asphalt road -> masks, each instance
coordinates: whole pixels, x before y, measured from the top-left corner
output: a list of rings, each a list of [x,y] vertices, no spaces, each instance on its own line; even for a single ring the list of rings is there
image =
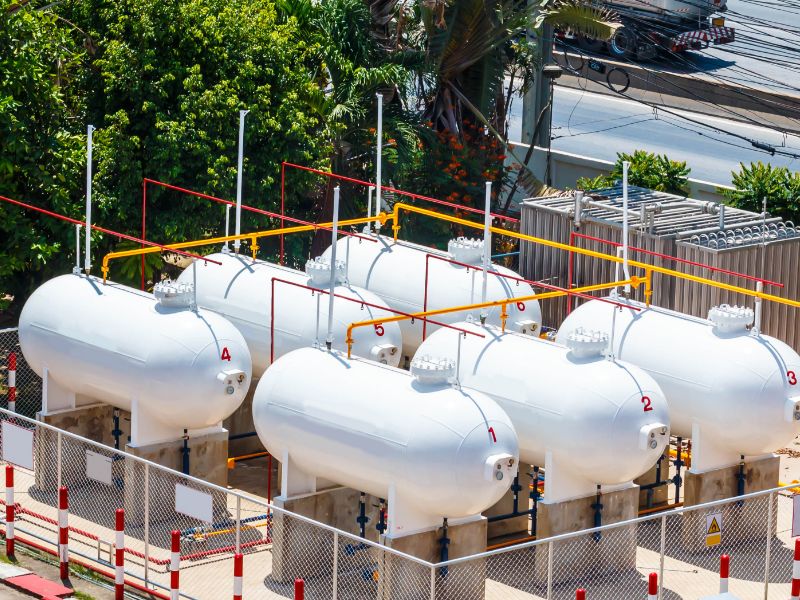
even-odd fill
[[[747,142],[661,112],[654,114],[653,109],[633,101],[557,87],[555,92],[553,123],[553,148],[604,160],[615,161],[617,152],[631,152],[637,149],[668,155],[672,160],[685,160],[692,170],[691,177],[720,184],[730,184],[732,170],[739,170],[739,162],[763,161],[800,171],[800,160],[758,151]],[[783,136],[771,130],[690,112],[674,110],[680,114],[709,125],[742,135],[800,155],[800,136]],[[520,141],[522,102],[517,98],[511,109],[509,138],[513,141]]]

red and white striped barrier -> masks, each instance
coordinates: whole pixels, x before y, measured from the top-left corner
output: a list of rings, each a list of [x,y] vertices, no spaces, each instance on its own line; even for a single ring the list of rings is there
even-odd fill
[[[649,574],[648,583],[648,600],[658,600],[658,574],[654,572]]]
[[[728,554],[723,554],[720,558],[720,585],[719,589],[720,593],[727,593],[729,588],[729,572],[730,558]]]
[[[304,600],[305,597],[304,592],[304,580],[300,578],[296,578],[294,584],[294,600]]]
[[[6,553],[9,558],[13,557],[15,553],[15,533],[14,529],[15,525],[14,485],[14,471],[12,465],[6,465],[5,478],[6,491],[5,495],[6,509]]]
[[[63,581],[69,578],[68,523],[68,494],[67,487],[61,486],[59,489],[59,505],[58,518],[59,534],[58,541],[60,568],[60,577]]]
[[[115,515],[115,600],[124,600],[124,555],[125,551],[124,530],[124,525],[125,519],[124,514],[124,509],[117,509]]]
[[[171,548],[170,571],[170,600],[179,600],[179,578],[180,556],[180,531],[174,529],[171,533]]]
[[[791,600],[800,600],[800,538],[796,538],[795,543],[794,558],[792,571],[791,592]]]
[[[242,600],[243,588],[243,556],[240,552],[234,555],[234,585],[233,600]]]
[[[586,590],[582,588],[576,590],[576,600],[586,600]]]
[[[7,384],[8,390],[8,410],[12,412],[16,412],[16,374],[17,364],[16,353],[10,352],[8,358]]]

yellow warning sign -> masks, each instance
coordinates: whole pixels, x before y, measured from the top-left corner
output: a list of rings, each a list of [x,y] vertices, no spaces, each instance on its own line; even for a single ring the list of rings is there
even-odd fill
[[[722,513],[715,513],[706,516],[706,525],[705,530],[706,546],[714,546],[721,543],[722,529]]]

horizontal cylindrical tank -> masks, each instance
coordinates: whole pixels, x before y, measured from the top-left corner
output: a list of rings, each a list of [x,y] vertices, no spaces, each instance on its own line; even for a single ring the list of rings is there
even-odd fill
[[[377,243],[349,237],[337,241],[337,258],[346,262],[346,275],[349,282],[378,294],[391,308],[410,313],[422,311],[424,306],[429,310],[479,303],[482,299],[482,273],[480,261],[483,241],[459,238],[450,242],[446,252],[378,235]],[[487,301],[532,295],[534,291],[529,284],[511,279],[521,277],[512,270],[496,265],[491,265],[487,282]],[[536,300],[509,305],[507,328],[531,334],[537,334],[541,326],[541,312]],[[412,356],[423,339],[423,322],[406,320],[401,322],[405,356]],[[468,314],[479,317],[481,310],[469,312],[456,312],[432,317],[439,322],[449,323],[464,320]],[[501,308],[494,307],[486,311],[488,323],[499,325]],[[474,266],[468,268],[439,259],[447,259]],[[425,328],[428,334],[438,328],[429,322]],[[332,249],[328,248],[322,257],[329,257]],[[428,274],[426,283],[426,265]]]
[[[630,482],[654,465],[668,442],[669,414],[666,401],[657,383],[642,370],[624,362],[608,360],[602,355],[609,338],[600,334],[582,333],[569,342],[571,348],[540,339],[462,321],[456,325],[485,336],[462,335],[442,328],[423,342],[416,354],[417,358],[428,354],[459,359],[458,378],[464,388],[478,390],[492,397],[510,417],[519,437],[521,463],[546,467],[545,500],[552,501],[593,493],[597,484],[612,486]]]
[[[39,376],[47,376],[46,385],[137,413],[134,418],[142,417],[182,433],[183,429],[202,429],[216,425],[235,411],[243,401],[251,379],[251,357],[243,337],[233,325],[221,316],[207,311],[194,311],[186,305],[191,299],[187,290],[176,287],[162,287],[163,299],[125,286],[81,275],[72,274],[57,277],[41,285],[25,303],[19,321],[20,346],[27,362]]]
[[[257,433],[269,452],[283,462],[282,496],[315,491],[313,483],[298,487],[293,481],[321,478],[389,500],[389,535],[401,535],[440,525],[443,517],[462,518],[479,514],[505,494],[517,469],[518,441],[512,424],[497,404],[479,392],[454,389],[445,379],[454,366],[429,363],[411,365],[417,377],[406,371],[359,359],[347,360],[342,354],[308,347],[283,356],[269,368],[259,382],[254,398],[253,412]]]
[[[231,253],[220,253],[210,256],[223,265],[196,263],[196,275],[192,265],[179,275],[178,282],[191,283],[196,276],[197,301],[200,306],[225,316],[239,329],[246,340],[252,354],[254,377],[259,377],[269,365],[272,353],[275,359],[293,350],[326,341],[328,315],[328,296],[293,284],[328,290],[330,274],[329,263],[309,260],[308,273]],[[386,302],[371,292],[347,285],[336,285],[334,302],[333,348],[346,350],[346,331],[349,324],[355,321],[369,320],[392,314],[365,305],[386,306]],[[394,322],[377,327],[355,329],[352,354],[395,366],[400,363],[402,340],[399,326]],[[270,326],[274,315],[274,353],[272,347],[273,333]],[[342,265],[339,264],[337,280],[341,278]]]
[[[783,342],[765,335],[753,335],[746,329],[753,320],[752,310],[723,305],[712,310],[708,320],[628,300],[614,299],[639,309],[619,308],[595,300],[582,304],[567,317],[559,330],[557,339],[561,340],[581,326],[612,331],[614,356],[637,365],[652,375],[664,391],[671,410],[673,434],[693,439],[692,469],[698,471],[724,466],[738,462],[740,455],[759,455],[777,450],[790,442],[800,431],[800,387],[796,384],[800,373],[800,356]]]

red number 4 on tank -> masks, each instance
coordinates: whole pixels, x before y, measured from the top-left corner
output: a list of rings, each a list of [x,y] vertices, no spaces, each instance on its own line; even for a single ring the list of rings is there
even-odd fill
[[[231,355],[227,347],[224,347],[221,354],[221,360],[227,361],[231,362]]]

